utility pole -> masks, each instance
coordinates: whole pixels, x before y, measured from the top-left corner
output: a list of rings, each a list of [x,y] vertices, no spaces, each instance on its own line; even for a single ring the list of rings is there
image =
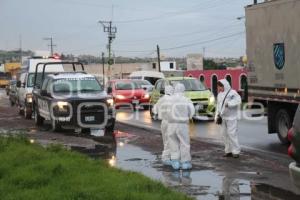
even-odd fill
[[[158,69],[160,73],[161,71],[160,58],[160,49],[158,44],[157,47],[157,51],[158,65]]]
[[[50,46],[51,50],[51,56],[53,56],[53,47],[57,45],[54,45],[53,42],[53,38],[51,37],[47,37],[43,39],[46,40],[50,41],[50,45],[47,46]]]
[[[104,52],[102,52],[102,65],[103,79],[103,87],[105,87],[105,71],[104,67],[105,65]]]
[[[20,49],[20,62],[22,65],[22,35],[19,35]]]
[[[112,42],[116,37],[117,30],[116,26],[112,26],[112,21],[99,21],[99,23],[103,25],[104,32],[107,32],[108,34],[108,43],[107,47],[108,51],[108,76],[109,80],[111,76],[111,65],[113,64],[111,52],[111,48]]]

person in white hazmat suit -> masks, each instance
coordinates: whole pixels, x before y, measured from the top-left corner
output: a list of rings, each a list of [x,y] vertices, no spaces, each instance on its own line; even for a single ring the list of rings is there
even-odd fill
[[[182,169],[192,169],[190,150],[189,122],[195,113],[195,109],[191,100],[185,97],[184,94],[185,88],[183,84],[179,83],[175,85],[174,92],[172,96],[171,105],[172,105],[171,110],[168,114],[168,129],[167,133],[169,137],[169,141],[171,158],[171,162],[173,169],[177,170],[181,168]]]
[[[159,117],[157,118],[161,120],[161,129],[163,144],[162,161],[164,165],[171,165],[170,152],[168,138],[167,134],[168,122],[168,112],[170,112],[171,103],[170,105],[171,99],[171,94],[172,96],[174,90],[172,86],[169,85],[165,86],[165,92],[164,96],[160,98],[154,106],[152,112]]]
[[[236,91],[232,89],[229,83],[226,79],[222,79],[218,81],[218,89],[219,93],[217,97],[216,122],[218,113],[222,117],[221,130],[225,146],[225,152],[224,157],[231,157],[238,158],[241,150],[238,140],[237,129],[238,131],[238,113],[239,107],[241,103],[241,97]]]

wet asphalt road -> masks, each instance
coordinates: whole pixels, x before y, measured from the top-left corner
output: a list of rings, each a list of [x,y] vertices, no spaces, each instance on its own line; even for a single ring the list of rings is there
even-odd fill
[[[159,122],[154,122],[154,126],[157,130],[150,131],[122,124],[116,124],[117,144],[105,144],[100,140],[78,136],[71,132],[52,133],[47,125],[38,128],[34,126],[33,120],[25,120],[22,116],[18,115],[16,107],[10,107],[8,103],[7,97],[0,94],[0,133],[6,130],[24,130],[28,136],[43,145],[51,143],[59,143],[73,150],[76,150],[94,157],[109,158],[116,155],[115,159],[107,160],[111,165],[126,170],[139,172],[151,178],[162,182],[169,187],[173,189],[187,194],[198,199],[255,199],[263,200],[284,199],[300,199],[300,192],[293,185],[289,177],[288,169],[288,165],[292,160],[285,155],[287,154],[271,155],[259,152],[258,153],[242,152],[241,159],[225,158],[222,157],[224,147],[205,142],[206,138],[213,140],[219,140],[218,127],[210,122],[198,122],[192,130],[194,140],[192,140],[191,149],[193,168],[191,171],[175,171],[162,165],[160,160],[160,156],[162,149],[162,143],[159,128]],[[131,123],[137,124],[143,126],[152,124],[151,120],[147,112],[135,112],[136,116],[142,115],[146,124],[132,118]],[[118,112],[118,118],[129,116],[128,112]],[[263,148],[268,143],[261,141]],[[245,123],[256,132],[252,125]],[[261,126],[257,126],[258,130],[260,130]],[[263,126],[264,122],[260,124]]]
[[[194,139],[191,143],[191,150],[193,169],[189,171],[183,170],[175,171],[168,167],[162,165],[160,156],[162,148],[160,132],[146,130],[142,128],[137,128],[123,124],[118,124],[117,129],[131,134],[131,138],[126,137],[118,139],[117,157],[116,166],[128,170],[139,172],[151,178],[162,182],[169,187],[185,193],[198,199],[242,199],[265,200],[296,200],[300,199],[300,191],[293,184],[290,179],[288,171],[288,164],[292,161],[283,154],[272,155],[268,155],[258,152],[242,152],[240,159],[226,158],[222,157],[223,151],[222,146],[209,143]]]
[[[238,132],[240,144],[246,148],[250,149],[275,153],[287,154],[287,146],[281,144],[276,134],[268,134],[267,125],[267,117],[261,117],[259,118],[255,117],[251,117],[246,120],[244,116],[239,122],[239,128]],[[124,108],[117,111],[117,120],[123,122],[130,124],[153,128],[157,130],[161,129],[160,128],[160,121],[153,121],[150,116],[149,111],[139,110],[135,112],[129,110],[129,109]],[[220,127],[211,121],[194,121],[194,124],[191,124],[191,138],[205,140],[213,142],[222,143],[222,136],[220,131]]]

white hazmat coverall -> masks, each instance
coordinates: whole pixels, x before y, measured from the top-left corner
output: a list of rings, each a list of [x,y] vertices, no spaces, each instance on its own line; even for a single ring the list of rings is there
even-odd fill
[[[172,166],[174,169],[178,169],[181,167],[183,169],[190,169],[191,167],[190,143],[189,128],[189,119],[191,119],[195,113],[195,109],[191,100],[185,97],[184,94],[185,88],[183,84],[179,83],[175,85],[174,91],[174,95],[172,95],[171,106],[172,104],[171,112],[169,112],[168,122],[169,122],[168,128],[168,132],[170,148],[171,158],[172,162]],[[186,163],[189,166],[185,166]]]
[[[172,86],[167,85],[166,87],[165,85],[165,92],[164,96],[160,98],[154,106],[153,109],[153,113],[157,115],[158,115],[158,119],[162,120],[161,123],[161,128],[163,144],[164,148],[162,154],[162,160],[165,164],[166,163],[169,161],[170,161],[170,152],[168,138],[167,134],[168,122],[168,112],[170,112],[171,103],[170,105],[171,99],[171,95],[172,95],[174,90]]]
[[[239,106],[241,103],[241,98],[240,96],[235,90],[231,89],[230,85],[226,79],[221,79],[223,80],[218,81],[222,83],[224,87],[224,91],[219,93],[217,97],[217,104],[216,115],[219,113],[223,120],[221,127],[221,131],[222,133],[225,146],[225,152],[226,154],[230,153],[239,155],[241,149],[238,141],[237,130],[237,126],[238,114]],[[229,93],[228,94],[224,102],[223,108],[222,105],[223,101],[227,93]]]

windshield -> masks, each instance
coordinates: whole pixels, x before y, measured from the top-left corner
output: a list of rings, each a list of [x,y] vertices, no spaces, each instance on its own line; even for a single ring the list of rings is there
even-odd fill
[[[206,88],[199,80],[195,79],[183,79],[181,80],[174,80],[170,81],[171,85],[174,87],[177,83],[181,83],[185,86],[185,90],[188,91],[201,91],[206,90]]]
[[[83,78],[81,79],[59,79],[54,81],[53,84],[53,91],[56,93],[60,93],[79,92],[96,92],[101,91],[103,90],[101,86],[95,78]]]
[[[130,79],[142,79],[142,76],[131,76]]]
[[[147,85],[151,86],[152,85],[149,81],[145,80],[136,80],[138,81],[134,81],[137,85],[141,87],[144,86],[149,86]]]
[[[137,89],[141,89],[141,86],[139,85],[135,82],[117,82],[116,85],[116,90],[128,90]]]
[[[35,73],[30,73],[28,76],[27,87],[33,87],[34,85],[34,81]],[[39,86],[41,86],[42,73],[37,73],[36,85]],[[44,78],[46,78],[46,76],[50,73],[45,73]]]

